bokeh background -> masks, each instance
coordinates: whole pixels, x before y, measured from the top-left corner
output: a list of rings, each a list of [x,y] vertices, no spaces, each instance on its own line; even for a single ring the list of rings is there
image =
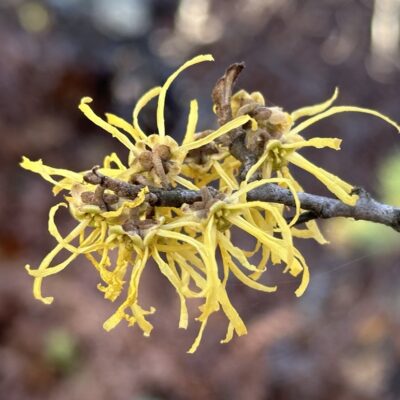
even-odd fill
[[[377,109],[399,120],[399,75],[400,0],[175,0],[50,0],[44,1],[0,0],[0,398],[10,400],[70,400],[275,399],[280,400],[303,399],[400,399],[400,285],[399,236],[388,228],[340,220],[320,223],[331,245],[298,242],[311,267],[312,284],[300,300],[292,294],[297,282],[286,275],[276,276],[281,289],[274,295],[253,292],[232,281],[229,290],[249,329],[249,334],[226,345],[218,344],[227,326],[223,315],[212,316],[202,344],[195,355],[185,354],[199,327],[194,321],[187,332],[178,330],[178,305],[174,292],[154,268],[148,267],[141,290],[145,303],[157,306],[152,337],[144,338],[136,329],[122,325],[110,333],[103,332],[102,323],[114,309],[96,289],[97,275],[83,259],[61,274],[47,280],[45,291],[57,294],[53,306],[45,306],[32,299],[30,279],[23,268],[26,263],[36,265],[54,244],[47,232],[47,211],[58,199],[53,198],[47,183],[17,167],[22,155],[42,159],[49,165],[83,171],[99,163],[107,152],[115,151],[123,158],[127,153],[113,139],[84,119],[76,107],[81,97],[92,96],[97,112],[110,111],[130,119],[133,104],[145,90],[159,84],[181,63],[195,54],[211,52],[217,61],[190,68],[173,84],[167,99],[167,128],[178,139],[184,130],[189,100],[199,98],[201,112],[200,129],[215,126],[210,97],[212,86],[230,63],[245,60],[247,67],[237,87],[262,91],[270,103],[291,109],[328,99],[336,85],[341,88],[340,104],[354,104]],[[303,152],[314,161],[367,190],[380,199],[400,206],[400,140],[392,128],[369,116],[347,114],[324,120],[306,134],[344,138],[342,152],[327,150]],[[143,125],[148,132],[155,129],[154,104],[143,113]],[[308,191],[325,193],[322,187],[305,175],[299,175]],[[66,212],[58,223],[68,231],[72,223]]]

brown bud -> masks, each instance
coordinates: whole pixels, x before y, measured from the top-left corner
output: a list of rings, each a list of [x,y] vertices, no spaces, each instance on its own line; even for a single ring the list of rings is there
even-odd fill
[[[149,171],[153,168],[152,153],[151,151],[146,150],[139,154],[138,159],[139,163],[140,163],[144,170]]]
[[[96,185],[98,184],[102,184],[102,180],[104,177],[103,175],[98,172],[98,171],[100,168],[100,166],[96,165],[98,166],[94,166],[91,171],[86,173],[83,178],[85,182]]]
[[[138,228],[135,222],[133,221],[126,221],[126,222],[122,224],[122,227],[125,232],[138,233]]]
[[[152,183],[141,174],[132,174],[129,179],[129,182],[136,185],[149,186],[151,186]]]
[[[163,144],[156,146],[153,151],[154,151],[155,155],[156,153],[162,161],[166,161],[170,159],[171,157],[171,153],[170,148],[166,145],[161,145]]]
[[[86,192],[81,193],[81,199],[83,203],[88,204],[94,204],[94,199],[95,197],[93,192],[88,191]]]
[[[270,118],[272,112],[269,108],[265,107],[258,107],[255,111],[253,117],[258,121],[264,121]]]
[[[259,106],[257,103],[253,102],[248,102],[250,103],[245,104],[238,109],[236,117],[237,116],[245,115],[247,114],[251,115]]]
[[[271,115],[268,122],[274,125],[282,124],[286,122],[287,118],[287,115],[281,108],[277,107],[270,107]]]
[[[135,221],[136,225],[139,229],[148,229],[156,225],[156,222],[152,219],[144,219],[146,220],[141,220]]]
[[[109,205],[116,204],[118,202],[119,198],[117,195],[110,193],[106,193],[103,195],[103,199],[105,203]]]

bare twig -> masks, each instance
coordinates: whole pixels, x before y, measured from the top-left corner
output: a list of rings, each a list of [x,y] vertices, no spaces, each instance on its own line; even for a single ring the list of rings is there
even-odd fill
[[[348,205],[337,199],[300,192],[298,196],[302,209],[307,211],[298,223],[300,223],[319,218],[324,219],[340,217],[353,218],[357,220],[369,221],[386,225],[400,232],[400,208],[380,203],[372,198],[366,191],[360,188],[353,189],[359,196],[359,200],[355,206]],[[149,203],[153,206],[160,206],[179,207],[185,204],[192,204],[203,200],[201,191],[195,191],[181,188],[169,189],[155,188],[149,187],[150,192],[148,198]],[[248,192],[247,201],[260,201],[283,204],[289,207],[295,207],[295,201],[291,191],[273,184],[266,184]],[[102,186],[112,191],[120,197],[135,198],[142,186],[132,184],[102,175],[99,178],[99,172],[95,170],[88,173],[85,177],[85,181]],[[214,193],[218,192],[210,186],[209,191]]]
[[[135,198],[139,192],[144,186],[139,184],[135,185],[124,181],[108,177],[102,174],[98,171],[100,167],[98,166],[94,166],[91,171],[87,173],[84,177],[84,181],[91,184],[98,185],[113,192],[120,197]]]
[[[294,225],[299,225],[315,219],[318,219],[318,215],[313,211],[306,211],[302,213],[301,213]],[[293,216],[290,216],[285,218],[287,223],[291,222],[293,218]]]
[[[345,217],[374,222],[389,226],[400,232],[400,209],[392,206],[380,203],[372,198],[369,194],[362,189],[356,188],[355,190],[360,197],[356,205],[352,206],[346,204],[337,199],[300,192],[298,195],[302,209],[313,213],[307,214],[308,218],[303,221],[319,218],[325,219],[337,217]],[[267,184],[249,192],[247,199],[250,201],[258,200],[283,204],[294,208],[295,204],[292,193],[288,190],[272,184]]]

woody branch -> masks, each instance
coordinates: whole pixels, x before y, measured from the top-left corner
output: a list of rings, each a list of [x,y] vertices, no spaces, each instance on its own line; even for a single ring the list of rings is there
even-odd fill
[[[300,203],[300,208],[309,212],[303,214],[298,222],[302,223],[312,219],[324,219],[340,217],[352,218],[356,220],[364,220],[386,225],[400,232],[400,208],[395,207],[375,201],[365,190],[355,187],[354,192],[359,195],[359,199],[355,206],[348,205],[337,199],[303,192],[297,193]],[[180,188],[170,189],[150,188],[148,196],[149,203],[154,206],[180,207],[184,204],[192,204],[202,200],[202,192]],[[295,208],[295,201],[291,191],[274,184],[266,184],[250,191],[247,195],[247,201],[259,201],[282,204],[291,208]],[[112,191],[118,195],[128,198],[135,198],[142,186],[129,183],[101,175],[95,168],[84,177],[86,182],[99,185]],[[219,192],[210,186],[209,191],[215,195]]]

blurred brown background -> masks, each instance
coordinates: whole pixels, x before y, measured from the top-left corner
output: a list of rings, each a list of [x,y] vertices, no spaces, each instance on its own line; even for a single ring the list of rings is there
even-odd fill
[[[311,267],[311,286],[301,299],[294,298],[295,281],[284,275],[276,276],[281,289],[274,295],[259,294],[232,281],[229,290],[249,329],[249,335],[220,346],[227,322],[222,315],[213,316],[196,355],[185,354],[197,331],[198,323],[192,322],[188,332],[178,330],[178,305],[174,293],[161,275],[149,265],[141,290],[145,303],[157,306],[152,337],[144,339],[138,331],[122,325],[110,333],[103,332],[102,323],[114,309],[96,289],[97,276],[84,259],[44,283],[46,293],[56,293],[56,301],[49,307],[32,300],[31,281],[23,267],[27,262],[36,265],[54,244],[47,232],[47,211],[58,199],[53,199],[48,183],[17,167],[22,155],[44,160],[48,165],[84,171],[101,161],[105,154],[115,150],[123,159],[127,154],[113,139],[85,120],[76,107],[82,96],[92,96],[97,111],[112,111],[129,119],[133,104],[145,90],[162,82],[176,66],[196,54],[212,52],[217,62],[196,66],[185,72],[171,88],[167,102],[167,128],[177,138],[184,130],[189,100],[200,99],[200,129],[214,125],[210,95],[213,84],[231,62],[246,61],[247,67],[237,87],[262,91],[270,102],[292,109],[329,98],[335,86],[341,87],[340,104],[354,104],[375,108],[399,120],[399,75],[400,0],[75,0],[52,0],[42,1],[0,0],[0,182],[2,190],[0,205],[0,398],[10,400],[41,399],[135,400],[226,399],[284,400],[299,399],[400,399],[400,292],[399,237],[388,229],[367,224],[332,221],[321,225],[332,244],[322,247],[312,243],[299,243]],[[314,161],[358,185],[364,186],[380,199],[400,205],[400,138],[386,125],[372,117],[355,115],[340,115],[317,124],[307,135],[336,136],[344,139],[342,152],[316,151],[304,152]],[[149,133],[155,128],[154,107],[145,110],[142,124]],[[300,175],[307,190],[325,194],[322,188],[306,175]],[[66,231],[73,223],[66,213],[58,219]]]

